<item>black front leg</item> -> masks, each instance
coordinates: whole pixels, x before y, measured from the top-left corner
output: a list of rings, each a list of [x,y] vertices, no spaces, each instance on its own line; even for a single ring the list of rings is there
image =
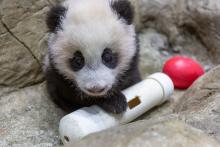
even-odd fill
[[[112,113],[116,113],[116,114],[124,112],[127,108],[127,102],[125,96],[120,92],[114,92],[114,93],[103,99],[101,100],[103,101],[98,102],[98,105],[106,111]]]

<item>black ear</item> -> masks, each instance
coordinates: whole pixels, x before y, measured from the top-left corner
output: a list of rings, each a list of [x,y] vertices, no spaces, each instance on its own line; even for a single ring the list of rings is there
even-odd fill
[[[66,10],[68,10],[64,7],[60,5],[55,5],[57,6],[53,6],[50,10],[47,15],[46,22],[50,32],[55,32],[59,29],[62,29],[61,24],[62,18],[66,17],[65,16]]]
[[[119,18],[121,18],[125,20],[128,25],[132,24],[134,15],[134,10],[132,4],[127,0],[115,0],[117,1],[112,1],[112,2],[111,6],[114,11],[118,14]]]

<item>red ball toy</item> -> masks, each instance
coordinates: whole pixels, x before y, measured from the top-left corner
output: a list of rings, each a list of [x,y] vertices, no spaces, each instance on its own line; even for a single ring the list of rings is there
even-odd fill
[[[181,89],[185,89],[189,87],[197,78],[204,74],[204,70],[202,66],[199,63],[192,59],[187,57],[178,56],[174,56],[176,57],[173,57],[166,62],[163,68],[163,72],[167,74],[172,80],[174,84],[175,88]]]

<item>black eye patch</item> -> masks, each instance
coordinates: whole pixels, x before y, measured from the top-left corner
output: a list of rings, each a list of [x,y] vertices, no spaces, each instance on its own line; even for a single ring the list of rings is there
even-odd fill
[[[85,60],[81,52],[80,51],[76,51],[73,56],[74,57],[70,59],[70,65],[73,70],[74,71],[78,71],[83,68],[83,67],[85,64]]]
[[[110,68],[114,69],[117,65],[118,61],[118,57],[117,53],[113,53],[111,49],[107,48],[103,51],[102,57],[102,61],[104,65]]]

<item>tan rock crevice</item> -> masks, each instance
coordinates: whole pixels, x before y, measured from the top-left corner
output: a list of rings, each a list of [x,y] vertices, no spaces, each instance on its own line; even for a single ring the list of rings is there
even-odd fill
[[[30,54],[39,65],[40,67],[41,65],[41,64],[39,60],[37,58],[33,53],[29,47],[15,35],[9,28],[6,24],[5,22],[4,24],[4,21],[2,19],[0,20],[3,26],[12,37],[27,49]]]

